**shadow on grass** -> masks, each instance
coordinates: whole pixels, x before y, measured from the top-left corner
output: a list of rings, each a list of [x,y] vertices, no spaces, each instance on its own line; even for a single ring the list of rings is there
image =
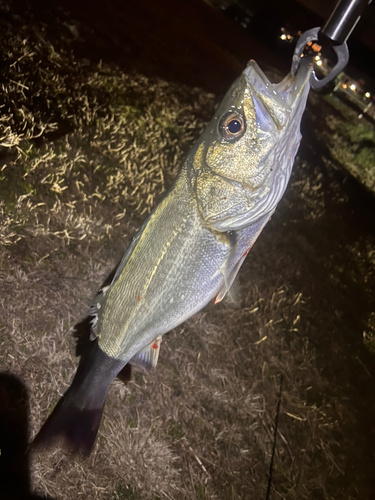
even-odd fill
[[[24,383],[17,376],[7,373],[0,373],[0,496],[2,500],[36,500],[47,499],[52,500],[51,497],[40,496],[32,493],[30,490],[30,473],[28,447],[28,437],[29,431],[28,427],[29,403],[27,390]]]

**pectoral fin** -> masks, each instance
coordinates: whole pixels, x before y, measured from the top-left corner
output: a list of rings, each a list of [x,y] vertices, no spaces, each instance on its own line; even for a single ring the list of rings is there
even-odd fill
[[[235,266],[225,278],[225,283],[224,285],[217,296],[216,295],[215,304],[217,303],[224,299],[225,296],[231,288],[232,287],[237,275],[248,252],[250,251],[251,247],[249,247],[249,248],[241,258],[240,258]],[[233,302],[236,302],[235,295],[236,297],[236,292],[234,292]]]
[[[249,253],[257,238],[268,221],[271,215],[267,214],[254,224],[248,227],[243,229],[237,233],[237,239],[233,247],[233,254],[226,268],[223,272],[224,278],[224,283],[215,300],[215,304],[222,300],[232,286],[239,271],[248,253]]]
[[[146,370],[156,367],[158,360],[162,338],[160,335],[155,340],[134,356],[129,362],[132,365],[137,366]]]

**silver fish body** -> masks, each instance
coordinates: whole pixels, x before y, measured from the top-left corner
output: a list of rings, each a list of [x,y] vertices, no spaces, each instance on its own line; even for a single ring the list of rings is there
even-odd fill
[[[221,299],[230,286],[247,252],[271,216],[287,185],[300,140],[299,125],[309,89],[307,68],[295,78],[289,77],[278,85],[271,85],[257,65],[252,61],[240,78],[231,87],[213,119],[189,154],[167,195],[155,209],[140,230],[127,251],[108,290],[94,302],[95,327],[100,348],[109,356],[128,362],[157,337],[169,331],[201,309],[217,295]],[[230,113],[236,118],[241,115],[246,123],[244,133],[239,137],[223,138],[220,129],[220,120]]]
[[[252,60],[239,79],[232,85],[210,123],[190,152],[168,192],[141,227],[125,254],[110,285],[102,290],[95,299],[89,315],[93,316],[91,338],[96,345],[89,358],[81,362],[72,384],[37,437],[37,441],[44,442],[61,435],[74,447],[88,452],[92,447],[98,427],[108,387],[112,380],[128,362],[146,367],[156,365],[161,336],[200,310],[215,297],[217,301],[221,300],[230,287],[245,257],[274,211],[286,188],[300,141],[300,123],[309,90],[310,66],[301,65],[295,78],[290,75],[277,85],[272,84]]]

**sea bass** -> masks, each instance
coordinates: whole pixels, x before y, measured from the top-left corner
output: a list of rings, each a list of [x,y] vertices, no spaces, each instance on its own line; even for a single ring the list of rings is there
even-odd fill
[[[99,291],[90,310],[91,346],[90,354],[82,358],[73,382],[37,436],[34,443],[41,444],[61,436],[73,448],[89,453],[96,437],[109,385],[122,369],[129,364],[148,368],[156,365],[162,335],[174,328],[200,310],[213,299],[220,302],[231,286],[247,254],[274,211],[286,188],[300,141],[300,124],[309,90],[310,65],[301,65],[296,76],[288,75],[280,84],[271,84],[256,63],[251,61],[242,74],[229,89],[213,118],[186,158],[169,190],[141,227],[125,253],[110,284]]]

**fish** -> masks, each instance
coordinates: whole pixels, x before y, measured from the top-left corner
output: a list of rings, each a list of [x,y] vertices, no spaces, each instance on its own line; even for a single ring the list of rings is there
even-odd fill
[[[58,439],[64,440],[70,448],[89,454],[95,442],[109,386],[113,380],[131,365],[149,369],[157,365],[163,335],[179,325],[206,306],[211,301],[220,302],[229,290],[246,256],[274,212],[287,186],[301,138],[300,125],[310,87],[311,64],[301,64],[295,77],[290,74],[277,84],[272,84],[255,61],[251,61],[229,89],[210,122],[190,151],[167,192],[142,225],[127,249],[115,272],[94,298],[86,320],[90,333],[90,349],[82,356],[72,383],[34,439],[34,446],[46,445]]]

